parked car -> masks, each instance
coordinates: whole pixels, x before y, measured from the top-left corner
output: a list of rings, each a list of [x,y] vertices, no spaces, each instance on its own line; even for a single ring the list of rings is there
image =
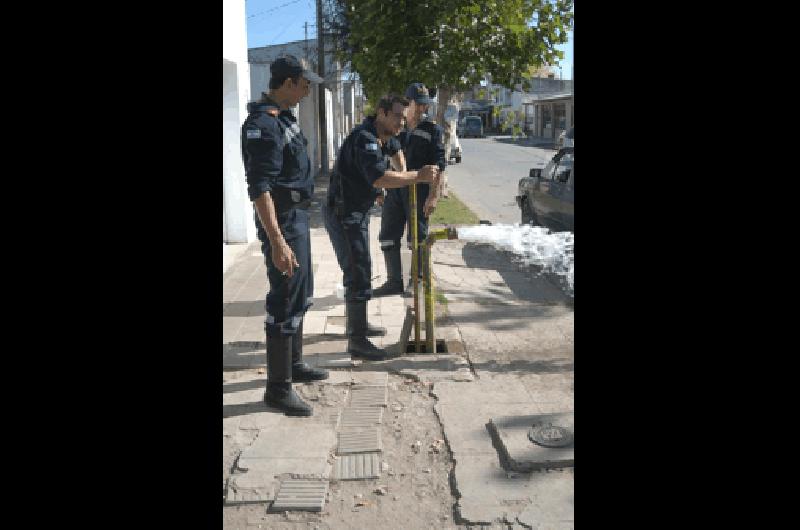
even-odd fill
[[[574,147],[565,147],[560,149],[543,168],[531,168],[528,177],[521,178],[518,184],[518,193],[516,201],[521,210],[521,223],[545,226],[553,232],[569,231],[574,232]]]
[[[462,137],[463,137],[464,132],[465,118],[461,118],[461,119],[457,121],[457,136]]]
[[[483,125],[480,117],[476,116],[466,116],[464,123],[464,128],[463,133],[461,136],[465,138],[468,137],[472,137],[483,138],[484,136]]]
[[[450,159],[455,159],[455,163],[460,163],[462,158],[462,151],[460,143],[457,134],[452,134],[450,138]]]
[[[559,136],[557,143],[557,148],[568,147],[574,147],[574,126],[567,131],[563,131]]]

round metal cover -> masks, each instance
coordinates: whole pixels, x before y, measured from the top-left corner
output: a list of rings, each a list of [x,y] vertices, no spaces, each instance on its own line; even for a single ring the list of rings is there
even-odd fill
[[[532,442],[544,447],[553,448],[565,447],[573,443],[573,434],[567,428],[549,424],[537,425],[531,428],[528,433],[528,437]]]

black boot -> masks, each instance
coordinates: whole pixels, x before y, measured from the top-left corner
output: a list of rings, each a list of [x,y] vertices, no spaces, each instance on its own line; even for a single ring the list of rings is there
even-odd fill
[[[302,319],[295,334],[292,338],[292,381],[296,383],[314,381],[327,379],[329,375],[328,371],[311,367],[307,363],[303,362],[302,354],[303,336],[303,322]]]
[[[293,390],[291,384],[291,376],[292,338],[288,336],[267,337],[267,371],[268,375],[266,391],[263,400],[269,405],[279,409],[289,416],[312,416],[312,408],[301,399]]]
[[[380,336],[386,336],[387,332],[386,328],[377,326],[373,326],[367,322],[367,328],[365,336],[369,337]],[[351,335],[350,321],[347,317],[347,306],[345,307],[346,329],[346,335]]]
[[[376,347],[366,338],[367,320],[367,301],[349,301],[346,303],[347,315],[347,328],[351,330],[348,336],[348,343],[347,352],[353,357],[371,360],[382,360],[388,358],[389,354],[386,351]]]
[[[387,272],[387,281],[381,286],[373,290],[372,295],[375,297],[387,296],[391,295],[402,294],[403,290],[402,277],[402,268],[399,244],[395,244],[393,248],[383,251]]]

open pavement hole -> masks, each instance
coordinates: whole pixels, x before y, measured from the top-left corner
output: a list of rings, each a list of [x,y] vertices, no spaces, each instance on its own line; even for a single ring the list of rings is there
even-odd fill
[[[444,339],[437,339],[435,342],[436,349],[436,353],[447,353],[448,351],[447,345]],[[405,353],[416,353],[416,340],[410,340],[407,345]],[[420,353],[433,353],[427,351],[427,345],[425,341],[421,341],[420,349]]]

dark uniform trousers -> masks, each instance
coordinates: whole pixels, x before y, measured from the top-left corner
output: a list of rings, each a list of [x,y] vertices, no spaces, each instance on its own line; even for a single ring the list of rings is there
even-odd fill
[[[267,337],[275,337],[279,335],[294,335],[307,309],[312,305],[313,291],[313,279],[310,244],[308,211],[298,208],[293,208],[277,213],[277,219],[285,240],[294,253],[300,268],[295,268],[291,278],[281,273],[273,263],[271,255],[271,245],[256,216],[256,225],[259,229],[258,237],[262,242],[261,249],[265,259],[270,288],[266,298],[266,313],[265,329]]]
[[[400,244],[404,230],[408,227],[406,240],[411,243],[410,216],[410,192],[408,187],[389,189],[382,208],[381,217],[381,228],[378,236],[382,250],[390,250]],[[426,184],[418,184],[417,189],[417,211],[418,241],[421,245],[427,236],[428,226],[427,218],[423,214],[424,205],[429,194],[430,186]]]
[[[369,212],[364,213],[357,211],[349,212],[341,218],[337,217],[332,206],[324,203],[323,207],[324,221],[336,254],[337,260],[343,272],[343,285],[345,289],[345,300],[350,301],[367,301],[372,298],[371,279],[371,259],[369,249]]]

